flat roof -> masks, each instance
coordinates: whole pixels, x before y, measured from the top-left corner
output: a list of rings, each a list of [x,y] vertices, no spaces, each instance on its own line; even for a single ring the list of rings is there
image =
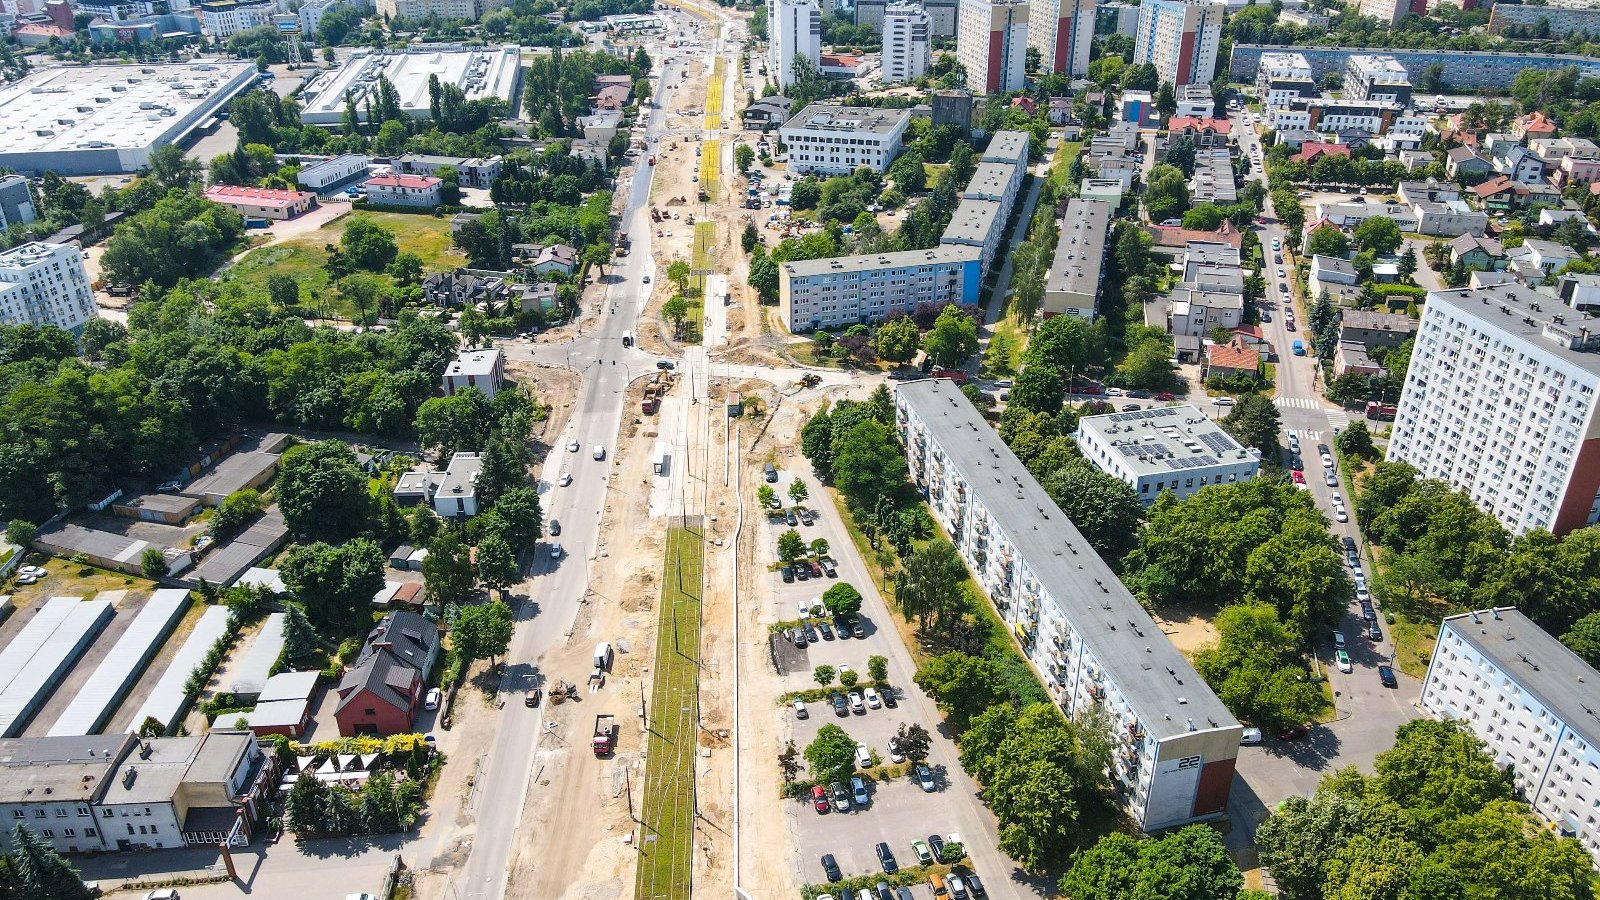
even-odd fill
[[[133,734],[105,734],[99,735],[0,739],[0,803],[86,802],[92,800],[109,782],[117,760],[127,752],[127,746],[137,739]]]
[[[1600,715],[1597,711],[1596,686],[1600,681],[1600,674],[1569,648],[1534,623],[1514,607],[1502,607],[1445,617],[1443,627],[1457,633],[1463,640],[1509,675],[1591,745],[1600,744]]]
[[[313,198],[315,194],[306,191],[273,189],[247,186],[229,185],[213,185],[205,190],[203,195],[206,199],[223,204],[242,203],[279,208],[290,207]]]
[[[953,382],[947,378],[900,384],[896,393],[915,411],[957,470],[963,473],[976,502],[996,518],[1038,580],[1116,685],[1153,739],[1159,740],[1201,730],[1239,727],[1237,721],[1098,554]],[[1091,597],[1100,609],[1089,612]]]
[[[922,265],[958,264],[976,261],[981,255],[980,248],[961,245],[943,245],[926,249],[788,262],[783,263],[783,269],[792,277],[806,277]]]
[[[1029,153],[1031,134],[1021,131],[1009,130],[1005,131],[996,131],[980,158],[985,161],[1004,162],[1026,161]]]
[[[446,471],[440,479],[434,496],[439,497],[451,495],[464,498],[474,497],[476,489],[476,481],[482,469],[482,458],[478,453],[457,452],[452,457]]]
[[[121,497],[112,506],[137,510],[146,509],[164,513],[188,515],[193,513],[200,504],[198,499],[175,494],[161,493],[144,493]]]
[[[846,133],[867,133],[883,135],[893,134],[910,119],[910,110],[844,106],[838,104],[812,103],[784,123],[781,130],[801,129],[816,131],[834,131]]]
[[[1003,224],[996,222],[1001,210],[1000,201],[967,198],[961,200],[941,238],[941,243],[963,243],[977,246],[985,243],[996,227]]]
[[[1047,275],[1045,286],[1046,292],[1068,292],[1092,296],[1097,295],[1103,264],[1107,232],[1112,211],[1110,205],[1102,201],[1074,198],[1069,200],[1060,229],[1055,255]]]
[[[1017,167],[1012,163],[985,161],[977,166],[966,188],[960,195],[965,198],[985,199],[1004,195],[1017,175]]]
[[[278,464],[280,454],[257,451],[242,451],[223,458],[213,468],[179,489],[183,495],[197,497],[208,495],[226,496],[246,487]]]
[[[357,50],[338,70],[311,78],[299,96],[304,106],[301,117],[306,124],[331,125],[341,122],[347,93],[355,97],[358,114],[364,113],[363,97],[376,90],[378,74],[383,74],[399,94],[401,111],[411,118],[427,118],[430,112],[429,79],[436,75],[440,83],[461,88],[467,101],[495,97],[508,101],[515,110],[520,97],[514,96],[519,76],[521,48],[514,45],[474,49],[458,44],[424,44],[411,46],[402,51]]]
[[[1448,310],[1460,317],[1477,320],[1485,331],[1518,340],[1558,357],[1578,368],[1600,377],[1600,345],[1600,320],[1562,304],[1558,299],[1515,282],[1508,282],[1481,287],[1427,292],[1424,316],[1432,309]]]
[[[1235,463],[1257,458],[1196,406],[1185,404],[1086,417],[1079,422],[1080,433],[1088,433],[1122,453],[1127,468],[1141,475],[1157,475],[1176,471]]]
[[[176,124],[214,103],[255,75],[253,62],[199,60],[173,64],[77,66],[36,69],[21,79],[0,87],[0,160],[7,154],[93,150],[142,149],[159,142]]]
[[[444,375],[449,376],[487,376],[493,373],[495,366],[503,355],[501,350],[492,348],[463,351],[448,365]]]
[[[307,699],[313,694],[320,678],[319,671],[303,671],[283,672],[270,677],[258,697],[258,703],[263,703],[282,700]]]

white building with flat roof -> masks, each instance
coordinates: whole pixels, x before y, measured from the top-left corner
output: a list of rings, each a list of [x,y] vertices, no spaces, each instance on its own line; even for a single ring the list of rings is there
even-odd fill
[[[1020,89],[1025,86],[1025,65],[1030,13],[1029,0],[960,0],[957,24],[957,57],[967,72],[967,87],[975,94],[996,94]]]
[[[1096,317],[1097,299],[1103,274],[1109,226],[1113,209],[1109,204],[1100,201],[1073,198],[1068,201],[1065,214],[1060,224],[1057,245],[1046,278],[1041,310],[1044,315],[1070,315],[1089,322]]]
[[[905,446],[911,477],[926,494],[931,513],[942,525],[1040,677],[1051,699],[1069,716],[1098,712],[1110,718],[1113,746],[1112,778],[1132,820],[1147,832],[1223,815],[1230,794],[1242,727],[980,413],[949,378],[901,384],[895,392],[896,423]]]
[[[196,5],[202,34],[213,40],[225,40],[238,32],[270,24],[273,16],[283,11],[276,0],[215,0],[215,2],[203,2]]]
[[[1560,835],[1575,838],[1600,865],[1600,719],[1596,713],[1596,690],[1600,674],[1570,649],[1511,606],[1450,616],[1443,620],[1421,692],[1420,705],[1438,719],[1460,722],[1482,741],[1498,765],[1510,767],[1518,792]]]
[[[821,8],[817,0],[769,0],[769,15],[768,70],[781,92],[795,82],[794,64],[797,59],[804,59],[814,67],[820,67],[821,51]]]
[[[256,67],[250,62],[198,60],[174,64],[76,66],[32,69],[25,77],[0,86],[0,165],[25,173],[52,171],[63,176],[135,172],[148,165],[150,153],[161,146],[177,142],[208,121],[235,96],[256,82]]]
[[[784,325],[792,332],[832,329],[881,320],[893,312],[910,312],[919,303],[975,303],[979,292],[982,250],[970,246],[941,246],[929,249],[780,263],[779,312]]]
[[[436,75],[441,83],[460,87],[467,100],[498,98],[507,102],[514,116],[521,101],[520,84],[521,48],[515,45],[475,48],[457,44],[416,44],[399,51],[358,49],[337,70],[311,75],[299,95],[302,105],[301,120],[306,124],[333,126],[341,124],[348,94],[353,97],[358,115],[366,115],[367,98],[376,94],[379,74],[395,87],[403,114],[413,119],[426,119],[430,116],[429,77]]]
[[[1183,500],[1208,486],[1252,480],[1260,470],[1260,452],[1243,446],[1196,406],[1185,404],[1086,417],[1080,420],[1076,441],[1085,458],[1102,471],[1131,486],[1145,505],[1153,504],[1165,491]]]
[[[1412,88],[1408,71],[1395,57],[1386,55],[1357,54],[1348,58],[1344,79],[1344,99],[1385,101],[1406,106],[1410,104]]]
[[[463,350],[447,367],[442,377],[444,394],[451,395],[470,387],[475,387],[491,399],[505,381],[505,356],[498,348]]]
[[[1259,62],[1255,84],[1257,97],[1261,102],[1262,107],[1269,110],[1282,106],[1286,107],[1298,99],[1318,97],[1317,83],[1312,70],[1304,54],[1292,52],[1263,52]]]
[[[35,243],[24,244],[0,254],[0,323],[9,324],[54,325],[77,333],[97,312],[80,252],[74,245]]]
[[[1411,463],[1424,477],[1440,479],[1468,493],[1474,502],[1516,534],[1541,528],[1559,535],[1600,521],[1600,467],[1593,462],[1600,454],[1600,416],[1596,416],[1600,368],[1600,321],[1563,305],[1559,299],[1513,282],[1483,287],[1428,292],[1389,443],[1387,459]]]
[[[863,166],[883,174],[901,151],[903,137],[911,117],[910,110],[881,109],[813,102],[780,127],[780,139],[788,150],[790,171],[829,175],[848,174]]]
[[[885,83],[892,84],[910,81],[923,76],[931,65],[932,19],[919,3],[893,3],[884,8],[881,76]]]
[[[455,452],[442,476],[434,476],[437,486],[432,495],[431,503],[435,512],[442,517],[448,519],[470,518],[478,514],[478,498],[476,492],[476,484],[482,469],[482,459],[478,452]]]

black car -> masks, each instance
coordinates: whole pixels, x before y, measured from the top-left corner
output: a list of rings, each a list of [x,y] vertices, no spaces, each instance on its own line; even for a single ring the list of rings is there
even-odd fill
[[[795,573],[793,567],[786,565],[779,570],[784,583],[792,583],[795,579]]]
[[[1121,408],[1123,412],[1129,412],[1141,410],[1140,404],[1133,403],[1123,404]]]
[[[886,842],[879,842],[876,846],[876,852],[881,865],[885,873],[892,875],[898,873],[898,864],[889,846]]]
[[[793,645],[797,648],[803,648],[812,642],[807,637],[803,629],[796,628],[793,634]]]
[[[794,511],[791,510],[786,513],[785,518],[786,523],[791,527],[799,526],[799,519]]]
[[[1380,642],[1383,636],[1377,621],[1371,621],[1367,623],[1367,630],[1368,638],[1374,642]]]
[[[1367,600],[1360,601],[1363,618],[1370,623],[1375,623],[1377,620],[1375,610],[1371,602]]]
[[[901,886],[896,889],[896,900],[914,900],[914,896],[908,886]]]
[[[1391,688],[1397,688],[1398,684],[1397,679],[1393,670],[1390,666],[1384,665],[1379,665],[1378,670],[1380,681],[1384,687]]]
[[[1127,394],[1130,398],[1141,399],[1148,399],[1150,396],[1150,392],[1143,390],[1130,390]]]
[[[795,576],[801,581],[807,581],[810,577],[810,570],[808,566],[802,565],[795,565],[793,569]]]
[[[1295,471],[1304,471],[1303,459],[1298,455],[1294,455],[1291,459],[1291,469]]]
[[[655,363],[657,368],[663,370],[670,370],[675,367],[673,362],[668,360],[659,360]]]
[[[880,695],[883,705],[887,708],[897,708],[898,704],[893,687],[885,685],[880,691]]]
[[[833,855],[824,853],[821,857],[821,864],[828,882],[840,881],[842,877],[842,873]]]
[[[825,622],[819,622],[816,627],[824,640],[834,640],[835,635],[831,626]]]
[[[837,717],[849,717],[849,710],[847,700],[842,694],[836,692],[831,695],[830,699]]]
[[[894,895],[888,882],[880,880],[876,885],[876,894],[877,900],[894,900]]]
[[[937,834],[930,834],[927,839],[929,846],[933,853],[935,860],[942,859],[945,843],[942,837]]]
[[[974,873],[968,870],[964,869],[957,871],[974,896],[985,896],[986,892],[984,887],[978,876]]]
[[[818,637],[816,629],[808,622],[803,625],[801,630],[805,638],[808,643],[818,643]]]
[[[1341,542],[1344,549],[1348,552],[1354,552],[1358,549],[1354,539],[1350,536],[1347,535],[1342,537]]]
[[[552,519],[549,524],[549,536],[559,536],[561,532],[560,520]]]

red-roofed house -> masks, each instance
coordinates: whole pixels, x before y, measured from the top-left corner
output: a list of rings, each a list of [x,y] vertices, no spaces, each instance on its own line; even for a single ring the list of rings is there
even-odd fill
[[[1265,337],[1261,328],[1256,325],[1242,325],[1232,329],[1233,340],[1255,351],[1263,361],[1270,360],[1272,355],[1272,345]]]
[[[393,174],[370,178],[364,185],[368,192],[368,200],[371,204],[386,206],[435,207],[441,203],[441,179],[431,176]]]
[[[1340,156],[1349,157],[1351,153],[1350,145],[1309,141],[1301,145],[1300,151],[1291,157],[1291,160],[1303,162],[1309,164],[1323,156]]]
[[[228,207],[243,216],[267,218],[277,220],[287,220],[307,211],[316,203],[316,194],[307,191],[281,190],[231,185],[214,185],[203,192],[205,199]]]
[[[606,85],[599,88],[592,99],[594,110],[619,110],[627,106],[631,93],[631,87],[624,85]]]
[[[1542,112],[1537,111],[1518,118],[1512,123],[1512,132],[1513,136],[1525,142],[1531,138],[1550,136],[1554,136],[1557,131],[1556,125]]]
[[[1030,116],[1035,114],[1037,107],[1036,103],[1030,98],[1026,96],[1019,96],[1012,99],[1010,106],[1022,109]]]
[[[824,77],[835,78],[853,78],[861,75],[864,69],[864,57],[859,55],[839,53],[820,53],[819,71]]]
[[[57,38],[64,42],[71,40],[75,33],[71,28],[52,23],[33,22],[16,26],[12,33],[13,39],[21,46],[27,47],[47,45],[51,38]]]
[[[1176,226],[1151,226],[1146,229],[1155,241],[1154,251],[1174,255],[1183,253],[1189,242],[1217,242],[1224,243],[1235,249],[1241,249],[1242,239],[1238,230],[1229,220],[1224,220],[1216,231],[1209,231],[1186,229]]]
[[[1197,147],[1206,147],[1225,146],[1228,142],[1231,131],[1231,121],[1227,119],[1176,116],[1169,120],[1168,129],[1170,138],[1175,140],[1181,137],[1190,137]]]
[[[1245,345],[1241,339],[1237,338],[1227,344],[1211,344],[1206,346],[1202,367],[1202,379],[1209,379],[1215,377],[1226,379],[1241,375],[1254,377],[1258,375],[1261,358],[1259,353],[1254,349]]]

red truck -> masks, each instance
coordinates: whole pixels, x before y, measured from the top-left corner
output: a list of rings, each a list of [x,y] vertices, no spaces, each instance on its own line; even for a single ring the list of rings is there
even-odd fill
[[[653,166],[656,164],[656,156],[653,154],[651,154],[648,159],[648,165]]]
[[[1396,405],[1382,404],[1375,402],[1367,402],[1365,410],[1366,418],[1379,421],[1394,421],[1397,410]]]
[[[613,715],[602,714],[596,716],[595,720],[592,744],[593,753],[597,757],[604,757],[610,755],[614,749],[615,733],[615,719]]]
[[[967,382],[968,374],[966,371],[959,369],[947,369],[937,366],[930,373],[931,377],[938,378],[944,378],[952,380],[959,384]]]

